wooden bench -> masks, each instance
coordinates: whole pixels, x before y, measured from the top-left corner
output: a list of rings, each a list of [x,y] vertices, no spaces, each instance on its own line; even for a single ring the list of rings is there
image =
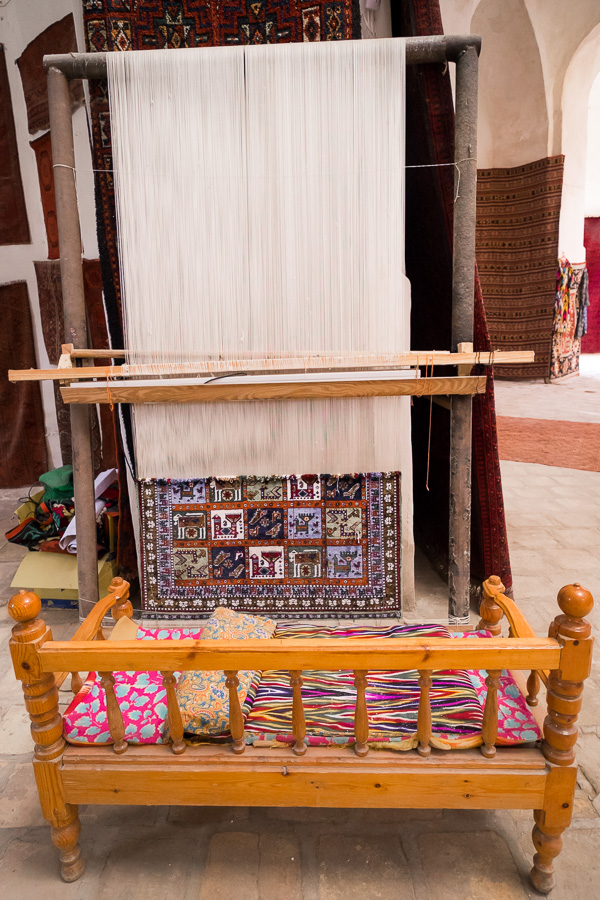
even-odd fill
[[[534,809],[533,840],[536,852],[530,878],[536,890],[547,894],[554,885],[553,861],[562,848],[561,834],[571,821],[576,778],[575,747],[584,681],[590,673],[592,649],[591,626],[584,618],[593,607],[592,595],[578,584],[566,586],[557,594],[561,612],[550,626],[548,638],[538,638],[496,576],[485,582],[480,625],[493,633],[485,640],[432,639],[215,641],[172,640],[111,642],[103,640],[102,621],[110,609],[115,620],[132,614],[128,583],[115,578],[107,596],[99,601],[70,641],[56,641],[40,616],[41,600],[32,592],[20,591],[8,604],[15,623],[10,644],[16,678],[21,680],[35,745],[33,762],[43,815],[51,825],[52,840],[59,850],[63,880],[73,882],[85,872],[78,844],[80,829],[78,804],[200,805],[410,808]],[[429,692],[432,671],[442,669],[486,669],[488,691],[483,715],[482,746],[476,750],[432,750]],[[420,698],[417,727],[419,746],[415,752],[368,751],[369,724],[365,692],[369,670],[419,671]],[[238,670],[289,670],[293,696],[293,731],[295,743],[291,748],[262,750],[244,743],[244,722],[236,688]],[[302,671],[353,669],[357,691],[354,746],[341,749],[306,747],[302,689]],[[187,745],[184,738],[173,673],[186,670],[224,670],[229,690],[231,743],[223,745]],[[161,671],[167,698],[170,744],[128,746],[114,684],[114,671]],[[106,699],[112,746],[70,746],[65,743],[57,689],[71,672],[74,692],[81,687],[80,673],[100,672]],[[542,742],[517,748],[496,747],[498,683],[502,670],[510,670],[544,728]],[[542,681],[547,688],[547,715],[541,717],[538,694]],[[509,638],[500,638],[502,616],[508,620]]]

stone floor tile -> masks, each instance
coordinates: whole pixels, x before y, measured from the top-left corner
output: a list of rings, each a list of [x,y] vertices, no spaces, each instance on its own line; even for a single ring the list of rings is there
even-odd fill
[[[593,734],[579,734],[576,751],[578,762],[586,777],[595,790],[597,794],[600,793],[600,736]]]
[[[300,840],[296,837],[277,834],[261,834],[259,840],[258,892],[260,900],[279,900],[283,897],[302,897],[301,858]]]
[[[0,756],[9,755],[32,754],[34,746],[30,730],[30,720],[23,701],[18,705],[8,707],[0,720]]]
[[[33,769],[31,762],[17,764],[10,775],[0,795],[0,828],[9,828],[33,826],[42,826],[44,822],[41,810]]]
[[[454,898],[465,900],[489,900],[494,897],[500,900],[526,900],[528,894],[524,889],[521,877],[505,840],[496,832],[486,831],[475,833],[432,833],[420,835],[418,841],[423,866],[429,890],[429,900],[448,900]]]
[[[199,836],[192,831],[187,831],[183,840],[180,832],[168,826],[153,828],[141,828],[132,833],[132,828],[118,828],[107,830],[111,839],[110,849],[104,866],[98,891],[93,896],[93,900],[131,900],[136,897],[145,900],[162,900],[187,896],[196,881],[198,864],[202,857]]]
[[[259,871],[259,837],[255,834],[236,832],[215,834],[211,839],[200,891],[198,895],[199,900],[231,900],[235,897],[244,897],[244,900],[261,900],[258,887]]]
[[[166,815],[168,822],[189,827],[196,827],[205,826],[222,828],[229,825],[236,826],[249,819],[249,809],[245,807],[212,807],[176,806],[168,808]]]
[[[409,900],[415,896],[409,868],[398,835],[390,832],[386,837],[376,837],[368,835],[344,836],[333,834],[321,836],[318,845],[319,900],[365,900],[370,897],[379,900]]]
[[[60,876],[58,854],[51,842],[49,829],[47,829],[47,840],[43,839],[41,832],[38,839],[28,836],[28,840],[17,836],[10,842],[0,862],[0,882],[3,896],[20,900],[67,900],[78,900],[84,895],[81,880],[73,885],[65,885]]]

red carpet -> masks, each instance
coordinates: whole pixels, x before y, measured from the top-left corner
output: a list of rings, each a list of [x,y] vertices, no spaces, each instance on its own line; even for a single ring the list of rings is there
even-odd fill
[[[600,217],[587,217],[585,221],[584,241],[589,278],[589,286],[590,306],[588,310],[588,330],[582,341],[581,353],[600,353]]]
[[[593,471],[600,471],[600,424],[515,417],[498,416],[497,423],[500,459]]]

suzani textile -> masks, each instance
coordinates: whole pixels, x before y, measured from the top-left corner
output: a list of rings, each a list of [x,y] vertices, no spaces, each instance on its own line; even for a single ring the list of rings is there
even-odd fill
[[[245,612],[287,617],[376,616],[397,615],[400,610],[400,473],[374,473],[353,475],[292,475],[287,477],[144,481],[140,483],[143,554],[143,609],[162,616],[209,615],[220,604]]]

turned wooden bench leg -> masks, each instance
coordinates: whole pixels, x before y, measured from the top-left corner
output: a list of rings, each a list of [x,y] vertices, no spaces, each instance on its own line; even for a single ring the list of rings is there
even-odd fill
[[[52,840],[59,851],[62,878],[67,882],[73,882],[83,875],[85,867],[80,855],[78,841],[81,828],[77,806],[66,803],[60,769],[65,745],[63,734],[63,721],[58,709],[58,692],[54,674],[41,672],[39,649],[45,641],[52,640],[52,633],[38,616],[41,609],[41,602],[38,596],[30,592],[22,591],[9,601],[9,613],[17,624],[13,626],[10,649],[16,677],[21,680],[26,706],[31,722],[31,732],[35,743],[33,764],[43,817],[50,823]]]
[[[547,778],[543,809],[534,811],[535,824],[532,835],[536,851],[530,876],[534,888],[545,895],[554,888],[554,860],[562,850],[562,833],[571,822],[577,773],[575,746],[578,734],[577,719],[581,707],[584,681],[590,673],[592,648],[591,625],[584,618],[593,608],[593,596],[578,584],[563,587],[558,596],[558,602],[563,614],[556,618],[549,629],[549,636],[562,642],[560,668],[550,673],[547,696],[548,714],[544,722],[544,736],[542,751],[550,767]]]

